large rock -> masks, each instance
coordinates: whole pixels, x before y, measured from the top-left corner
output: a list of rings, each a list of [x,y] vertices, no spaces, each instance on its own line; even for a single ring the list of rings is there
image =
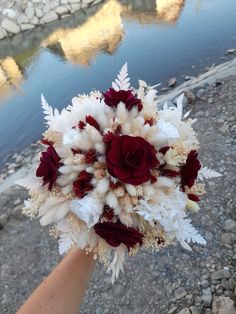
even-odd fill
[[[191,311],[187,308],[185,308],[183,309],[176,314],[191,314]]]
[[[235,309],[233,300],[228,297],[221,296],[217,298],[213,301],[212,308],[212,314],[236,314],[236,307]]]
[[[27,7],[25,11],[25,15],[30,19],[32,19],[35,14],[35,11],[33,7]]]
[[[11,33],[12,33],[16,34],[20,32],[20,28],[16,23],[11,20],[7,18],[4,18],[2,21],[1,26],[2,28]]]
[[[0,40],[6,37],[7,35],[6,31],[4,29],[0,28]]]
[[[69,12],[68,8],[66,6],[60,5],[62,6],[58,6],[55,10],[56,13],[61,16],[62,15],[63,15]]]
[[[23,24],[22,23],[21,28],[23,31],[33,29],[35,26],[31,24]]]
[[[58,18],[57,14],[53,11],[50,11],[50,12],[46,14],[46,15],[41,18],[40,23],[41,24],[49,23],[57,19],[58,19]]]
[[[212,281],[224,279],[228,279],[230,278],[230,274],[229,269],[225,268],[226,269],[217,270],[219,271],[214,272],[211,276]]]

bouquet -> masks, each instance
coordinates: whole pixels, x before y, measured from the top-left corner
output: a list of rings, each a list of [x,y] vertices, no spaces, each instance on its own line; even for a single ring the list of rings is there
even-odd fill
[[[189,242],[205,245],[206,241],[192,225],[188,215],[199,210],[198,200],[205,193],[203,179],[221,176],[217,172],[202,166],[198,158],[199,143],[192,126],[196,120],[188,119],[189,112],[183,115],[182,105],[183,95],[178,97],[176,106],[165,105],[158,111],[156,86],[148,86],[145,82],[140,80],[138,89],[131,88],[125,63],[113,85],[104,94],[94,90],[88,95],[82,94],[72,99],[72,103],[60,112],[51,108],[42,95],[42,106],[48,127],[41,141],[43,150],[34,175],[17,182],[21,185],[29,189],[30,199],[26,201],[23,213],[31,218],[39,217],[42,226],[53,225],[50,232],[58,238],[60,254],[64,254],[74,246],[84,249],[105,265],[112,274],[112,283],[117,278],[123,267],[126,251],[131,257],[141,248],[149,248],[157,251],[177,241],[186,249],[191,250]]]

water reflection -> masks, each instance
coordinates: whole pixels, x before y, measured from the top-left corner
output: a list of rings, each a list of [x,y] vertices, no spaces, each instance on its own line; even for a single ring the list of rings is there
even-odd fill
[[[161,23],[174,24],[176,23],[185,4],[185,0],[127,0],[119,0],[123,5],[123,10],[122,15],[126,18],[135,20],[141,23],[145,23],[156,24]]]
[[[114,54],[124,35],[124,31],[122,23],[122,19],[127,20],[134,20],[140,23],[151,24],[165,23],[174,24],[177,20],[184,5],[184,0],[109,0],[104,3],[92,8],[85,12],[80,12],[66,20],[58,21],[40,29],[24,34],[19,34],[13,38],[10,47],[6,41],[0,44],[2,47],[0,55],[4,58],[0,61],[0,96],[10,93],[13,87],[18,87],[23,80],[23,73],[26,71],[20,69],[27,68],[37,52],[41,47],[46,48],[70,62],[82,65],[89,65],[94,58],[101,52],[110,54]]]
[[[123,36],[123,28],[121,18],[122,7],[116,0],[112,0],[104,4],[104,5],[100,10],[82,25],[74,29],[60,29],[51,34],[47,39],[42,42],[42,47],[47,47],[54,52],[58,53],[71,62],[83,65],[89,65],[92,59],[94,59],[99,52],[105,52],[111,54],[115,52]]]
[[[156,0],[156,8],[159,19],[167,23],[176,23],[179,17],[183,7],[185,3],[185,0]]]
[[[4,59],[0,60],[0,90],[3,95],[7,95],[11,92],[12,88],[19,88],[20,84],[23,80],[23,75],[20,68],[12,57],[7,57]]]

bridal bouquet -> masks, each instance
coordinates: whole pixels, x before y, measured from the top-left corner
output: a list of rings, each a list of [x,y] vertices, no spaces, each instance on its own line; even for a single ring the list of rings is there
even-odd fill
[[[220,176],[217,172],[202,166],[198,158],[199,143],[192,127],[195,120],[188,119],[188,113],[182,116],[182,96],[178,97],[176,106],[164,105],[163,109],[157,110],[157,93],[154,86],[149,86],[143,81],[139,81],[139,88],[136,90],[130,86],[126,63],[112,86],[104,93],[94,91],[87,95],[80,95],[72,99],[72,104],[60,112],[51,108],[42,95],[42,106],[48,127],[41,141],[43,149],[35,175],[17,182],[30,190],[30,199],[25,201],[24,214],[30,217],[39,217],[42,226],[53,224],[51,233],[58,237],[60,254],[67,252],[72,246],[77,246],[85,250],[108,267],[108,271],[112,271],[112,282],[118,277],[119,271],[123,269],[123,264],[126,251],[131,256],[143,247],[159,250],[177,240],[185,249],[190,249],[189,242],[205,245],[206,241],[191,224],[188,214],[199,210],[198,202],[201,195],[205,193],[202,179]]]

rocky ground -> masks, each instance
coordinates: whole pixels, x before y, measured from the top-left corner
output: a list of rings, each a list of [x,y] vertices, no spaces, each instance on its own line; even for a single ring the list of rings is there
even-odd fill
[[[31,30],[37,26],[49,23],[59,19],[62,19],[75,12],[87,8],[88,6],[95,5],[101,2],[103,0],[42,0],[44,1],[36,0],[32,0],[28,1],[24,0],[0,0],[0,40],[6,37],[11,36],[20,32],[25,31]]]
[[[111,314],[115,313],[126,314],[132,313],[143,314],[198,314],[236,314],[234,304],[236,296],[236,221],[235,200],[236,188],[235,181],[236,171],[235,158],[236,148],[235,144],[236,136],[235,110],[236,102],[236,76],[222,80],[205,88],[201,92],[193,90],[193,94],[187,94],[191,103],[186,104],[186,110],[192,109],[192,117],[199,119],[195,126],[198,131],[201,144],[201,159],[205,165],[222,173],[223,177],[211,182],[207,185],[207,194],[201,202],[201,210],[193,219],[194,223],[208,241],[207,247],[193,246],[193,251],[189,253],[178,246],[168,248],[158,253],[154,253],[147,251],[140,252],[136,257],[127,259],[124,272],[112,287],[109,276],[97,266],[86,295],[80,313]],[[22,201],[26,196],[26,192],[18,187],[12,187],[1,194],[0,207],[0,263],[1,267],[0,294],[0,313],[13,314],[32,291],[60,260],[57,250],[57,243],[39,226],[38,221],[30,221],[21,214]],[[21,165],[24,161],[19,159],[15,164]],[[10,168],[8,164],[8,172],[17,167]]]

